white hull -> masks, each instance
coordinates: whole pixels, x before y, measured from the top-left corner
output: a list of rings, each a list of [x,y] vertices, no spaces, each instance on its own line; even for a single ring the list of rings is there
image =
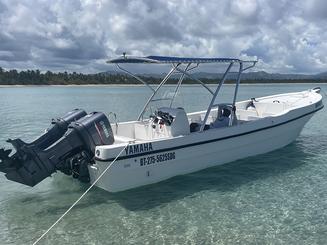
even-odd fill
[[[314,112],[322,108],[322,104],[312,104],[312,102],[302,107],[294,108],[278,116],[273,116],[267,117],[248,123],[225,128],[216,129],[193,133],[185,136],[171,138],[151,141],[151,150],[134,154],[128,154],[131,152],[125,151],[95,185],[110,192],[116,192],[154,183],[179,175],[190,173],[214,166],[219,165],[247,157],[265,153],[281,148],[289,144],[297,138],[304,126],[312,116]],[[105,146],[98,147],[102,154],[97,160],[95,165],[89,167],[92,184],[124,146],[123,145],[114,149],[106,150]]]

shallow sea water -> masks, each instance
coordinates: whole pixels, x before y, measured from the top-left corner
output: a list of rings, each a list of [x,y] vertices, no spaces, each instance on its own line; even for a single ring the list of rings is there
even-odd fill
[[[95,188],[56,226],[47,235],[39,244],[327,244],[327,114],[324,108],[311,119],[295,142],[279,150],[266,154],[252,157],[187,175],[176,177],[160,183],[114,194]],[[60,116],[73,108],[82,108],[88,111],[116,112],[120,121],[131,120],[136,118],[149,93],[146,88],[133,86],[77,86],[63,87],[46,86],[42,87],[0,87],[0,145],[8,147],[4,140],[19,137],[27,141],[32,140],[49,126],[51,118]],[[59,172],[33,188],[28,187],[8,181],[1,172],[0,177],[0,244],[31,244],[89,187]],[[318,86],[314,84],[275,84],[273,85],[245,85],[240,88],[239,99],[243,99],[284,92],[299,91]],[[178,103],[183,104],[186,110],[197,110],[207,107],[208,97],[206,91],[196,86],[184,86],[181,91],[185,95],[178,99]],[[232,94],[232,86],[226,86],[221,101],[226,101]],[[320,86],[327,92],[327,85]]]

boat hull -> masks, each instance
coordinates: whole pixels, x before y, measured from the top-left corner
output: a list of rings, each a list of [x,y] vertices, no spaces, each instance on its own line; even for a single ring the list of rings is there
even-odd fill
[[[157,142],[153,142],[151,147],[152,151],[143,153],[128,155],[126,150],[126,155],[120,157],[100,179],[95,185],[109,192],[116,192],[125,190],[162,181],[178,175],[187,174],[207,168],[223,164],[240,159],[265,153],[284,147],[294,141],[300,133],[304,126],[312,116],[317,109],[310,107],[305,109],[293,111],[278,118],[266,118],[250,125],[239,126],[230,128],[229,132],[220,130],[204,132],[187,137],[183,137],[179,139]],[[92,183],[97,179],[102,172],[106,169],[113,159],[98,159],[95,165],[89,168]],[[192,142],[187,144],[184,142]]]

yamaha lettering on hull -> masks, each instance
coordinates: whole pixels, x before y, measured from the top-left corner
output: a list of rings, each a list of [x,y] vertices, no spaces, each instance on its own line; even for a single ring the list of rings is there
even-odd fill
[[[143,143],[145,144],[132,145],[128,146],[125,150],[126,155],[132,155],[140,153],[148,152],[153,150],[152,143]]]

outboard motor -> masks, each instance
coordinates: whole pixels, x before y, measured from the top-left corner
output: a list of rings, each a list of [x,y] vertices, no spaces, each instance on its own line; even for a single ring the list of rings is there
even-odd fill
[[[87,115],[83,110],[74,110],[63,117],[53,122],[54,126],[32,143],[26,143],[19,139],[13,140],[7,140],[16,148],[16,153],[9,157],[11,150],[0,149],[0,171],[5,173],[7,179],[31,186],[34,186],[53,173],[59,170],[84,182],[89,182],[89,175],[87,166],[92,160],[94,156],[95,147],[99,145],[108,145],[113,144],[114,138],[110,124],[107,118],[103,113],[95,112]]]
[[[30,147],[35,147],[41,150],[45,149],[51,145],[64,135],[64,134],[67,130],[70,123],[79,119],[87,115],[87,113],[83,110],[79,109],[75,109],[75,110],[69,112],[62,117],[57,119],[52,119],[51,125],[53,125],[47,129],[43,135],[42,135],[34,141],[30,143],[23,142],[21,139],[17,139],[11,140],[10,138],[7,142],[11,143],[18,153],[21,148]],[[0,158],[1,160],[1,156],[0,154]]]

